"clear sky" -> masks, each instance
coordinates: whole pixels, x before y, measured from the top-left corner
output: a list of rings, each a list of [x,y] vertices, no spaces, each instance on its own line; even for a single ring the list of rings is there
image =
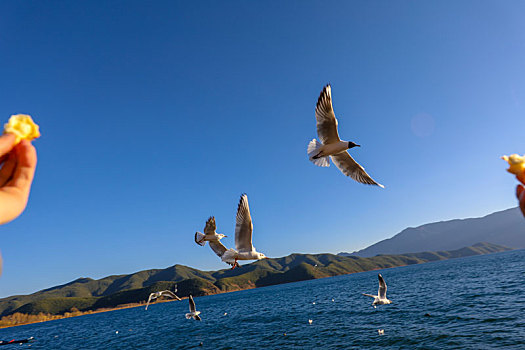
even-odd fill
[[[203,269],[227,268],[207,247],[197,247],[192,238],[211,214],[216,216],[219,232],[231,235],[222,242],[232,247],[237,202],[241,193],[248,193],[254,226],[254,246],[272,258],[294,253],[352,252],[389,237],[407,227],[454,218],[475,217],[516,206],[515,183],[500,155],[525,152],[525,3],[518,1],[199,1],[0,1],[0,120],[17,113],[30,113],[41,127],[42,137],[35,141],[39,161],[28,208],[17,220],[0,228],[0,247],[4,260],[4,273],[0,280],[0,297],[32,292],[83,277],[97,278],[180,264]],[[386,189],[361,185],[344,176],[333,166],[319,169],[307,160],[306,145],[316,134],[314,110],[319,91],[330,81],[341,137],[363,145],[351,152],[375,180],[385,185]]]

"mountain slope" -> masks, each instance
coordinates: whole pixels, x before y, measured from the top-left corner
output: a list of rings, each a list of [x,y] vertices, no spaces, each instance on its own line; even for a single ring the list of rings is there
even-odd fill
[[[415,228],[408,228],[388,239],[383,240],[357,252],[349,253],[339,253],[344,256],[353,255],[364,257],[369,257],[381,254],[402,254],[410,252],[445,250],[451,250],[472,245],[478,242],[488,242],[499,245],[516,248],[525,248],[525,221],[518,208],[512,208],[479,218],[459,219],[426,224]]]
[[[325,277],[447,259],[510,250],[509,248],[486,243],[479,243],[473,246],[454,251],[427,252],[402,255],[381,255],[370,258],[348,257],[329,254],[294,254],[284,257],[257,261],[232,270],[228,269],[206,272],[180,265],[176,265],[163,269],[144,270],[130,275],[115,275],[96,280],[88,278],[81,278],[66,284],[54,287],[28,295],[7,297],[0,300],[0,317],[16,313],[32,314],[45,313],[56,315],[65,313],[74,308],[83,311],[115,307],[119,305],[146,301],[151,292],[169,289],[173,290],[177,286],[177,296],[184,297],[190,295],[198,296]]]

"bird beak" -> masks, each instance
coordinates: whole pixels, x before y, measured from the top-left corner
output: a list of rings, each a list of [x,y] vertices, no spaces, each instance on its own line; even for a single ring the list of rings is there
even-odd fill
[[[265,259],[271,259],[269,257],[265,257]]]
[[[361,145],[356,145],[356,147],[361,147]]]

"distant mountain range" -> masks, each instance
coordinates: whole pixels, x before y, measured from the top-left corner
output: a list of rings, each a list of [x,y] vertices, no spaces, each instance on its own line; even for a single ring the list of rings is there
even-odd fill
[[[480,218],[458,219],[427,224],[414,228],[408,228],[388,239],[383,240],[357,252],[338,254],[344,256],[351,256],[370,257],[380,254],[401,254],[412,252],[443,250],[451,250],[472,245],[478,242],[488,242],[518,249],[525,248],[525,220],[517,207],[494,213]]]
[[[173,290],[176,284],[178,296],[183,297],[190,295],[198,296],[325,277],[447,259],[505,251],[510,249],[505,247],[488,243],[479,243],[472,246],[452,251],[428,252],[399,255],[384,255],[368,258],[339,256],[331,254],[294,254],[284,257],[258,261],[235,269],[227,269],[216,271],[202,271],[182,265],[176,265],[163,269],[146,270],[127,275],[115,275],[96,280],[89,278],[80,278],[69,283],[47,289],[28,295],[11,296],[0,300],[0,317],[18,313],[35,315],[41,313],[57,315],[76,309],[84,311],[115,307],[124,304],[144,302],[151,292],[167,289]]]

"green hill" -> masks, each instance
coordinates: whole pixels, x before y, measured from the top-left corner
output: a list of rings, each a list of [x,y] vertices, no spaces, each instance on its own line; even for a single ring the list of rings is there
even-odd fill
[[[452,251],[424,252],[399,255],[382,255],[366,258],[328,254],[292,254],[285,257],[262,260],[234,269],[227,269],[216,271],[203,271],[180,265],[176,265],[163,269],[146,270],[127,275],[115,275],[96,280],[88,278],[80,278],[66,284],[39,291],[29,295],[19,295],[0,299],[0,317],[15,313],[34,314],[44,313],[55,315],[68,312],[73,308],[83,311],[115,307],[119,305],[145,301],[151,292],[169,289],[173,290],[177,286],[177,296],[184,297],[190,295],[199,296],[319,278],[392,267],[505,251],[510,250],[510,248],[488,243],[479,243],[472,246]]]

